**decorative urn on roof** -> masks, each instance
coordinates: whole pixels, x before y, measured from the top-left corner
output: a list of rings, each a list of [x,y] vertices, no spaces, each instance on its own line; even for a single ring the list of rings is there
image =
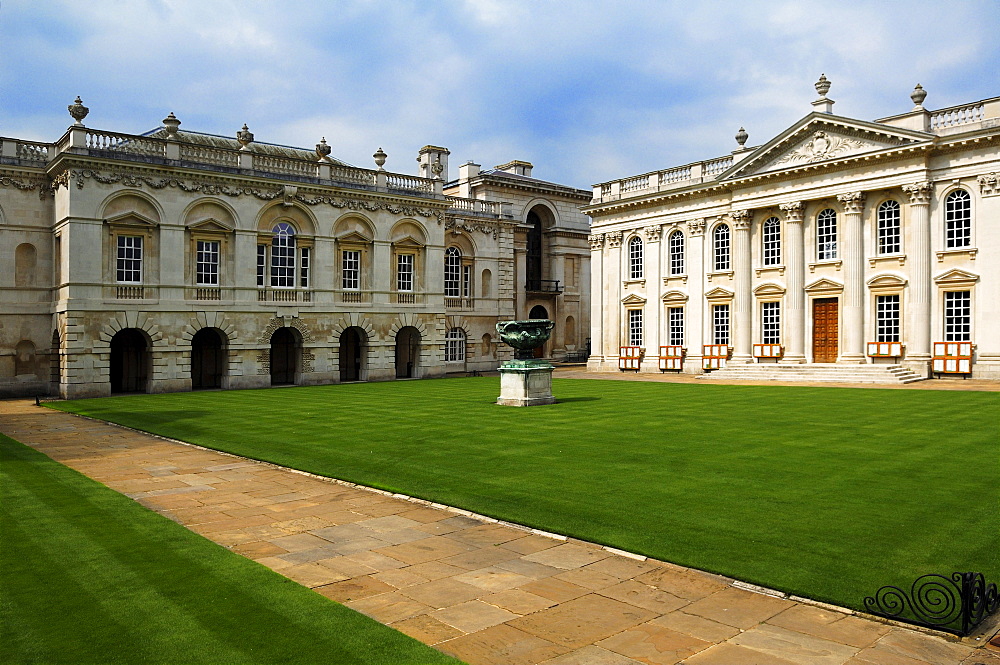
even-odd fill
[[[315,150],[320,162],[321,161],[327,161],[332,151],[332,147],[327,144],[325,137],[322,137],[320,143],[316,144]]]
[[[77,96],[73,104],[67,106],[69,114],[75,119],[75,125],[81,126],[83,125],[82,121],[89,114],[89,108],[83,105],[81,97]]]
[[[383,168],[387,158],[387,155],[380,146],[377,151],[373,155],[374,160],[377,166],[379,171],[384,171],[384,168]]]
[[[169,137],[174,137],[177,135],[179,126],[182,122],[171,111],[168,116],[164,118],[162,122]]]
[[[241,150],[247,150],[250,143],[252,143],[254,139],[253,133],[249,131],[249,128],[245,122],[241,130],[236,133],[236,139],[241,145]]]

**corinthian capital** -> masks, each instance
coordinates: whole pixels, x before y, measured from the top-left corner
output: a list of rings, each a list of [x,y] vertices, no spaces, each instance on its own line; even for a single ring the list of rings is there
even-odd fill
[[[622,238],[622,231],[613,231],[606,234],[605,235],[608,241],[609,248],[618,248],[621,246]]]
[[[662,230],[662,226],[658,225],[652,225],[650,226],[644,227],[644,231],[647,242],[658,242],[661,238]]]
[[[604,234],[593,234],[588,236],[588,241],[589,239],[591,249],[594,250],[602,249],[604,244]]]
[[[690,236],[700,236],[704,234],[706,223],[704,217],[699,219],[694,219],[687,222],[687,226]]]
[[[793,223],[802,222],[804,205],[802,201],[783,203],[778,206],[785,216],[785,221]]]
[[[732,224],[735,230],[745,230],[749,229],[751,218],[752,220],[752,211],[747,209],[742,210],[735,210],[730,212],[728,216],[732,219]]]
[[[909,195],[911,204],[929,204],[930,199],[933,189],[933,184],[927,180],[920,182],[908,184],[902,186],[903,191]]]
[[[838,201],[842,203],[846,214],[860,214],[863,210],[865,199],[865,194],[859,191],[857,192],[851,192],[843,194],[837,196]]]

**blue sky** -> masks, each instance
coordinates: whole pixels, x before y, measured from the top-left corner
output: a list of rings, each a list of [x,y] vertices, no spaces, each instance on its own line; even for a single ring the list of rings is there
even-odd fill
[[[386,169],[414,174],[416,152],[427,143],[451,149],[451,176],[469,159],[488,167],[518,158],[535,163],[534,176],[584,188],[598,182],[722,155],[736,147],[733,136],[742,124],[750,134],[749,146],[763,143],[809,112],[820,72],[831,79],[835,113],[869,120],[910,110],[909,94],[919,81],[929,93],[924,106],[933,109],[999,96],[1000,1],[907,1],[627,2],[485,0],[405,2],[401,0],[286,1],[172,0],[0,0],[0,135],[52,141],[72,122],[65,109],[77,94],[91,110],[87,126],[135,134],[153,128],[172,110],[186,129],[232,135],[245,121],[259,140],[308,147],[325,135],[336,157],[359,166],[372,167],[371,154],[380,146],[389,154]]]

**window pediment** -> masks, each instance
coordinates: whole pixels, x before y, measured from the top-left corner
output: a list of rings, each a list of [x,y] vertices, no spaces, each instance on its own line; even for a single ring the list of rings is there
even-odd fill
[[[232,228],[220,221],[214,218],[208,218],[188,225],[188,230],[211,233],[227,233],[232,231]]]
[[[979,275],[959,269],[952,269],[934,278],[935,283],[941,286],[970,287],[979,281]]]
[[[833,293],[843,291],[843,284],[840,283],[827,278],[821,278],[811,283],[805,287],[805,291],[809,293]]]
[[[424,246],[422,242],[411,236],[407,236],[393,241],[393,246],[399,249],[407,248],[412,249],[420,249]]]
[[[705,294],[706,299],[711,300],[731,300],[734,296],[734,292],[722,287],[716,287]]]
[[[867,286],[871,289],[900,289],[906,286],[908,280],[896,274],[887,273],[874,276],[866,282]]]
[[[621,300],[622,304],[627,306],[631,305],[636,306],[644,305],[646,303],[646,299],[642,297],[635,294],[631,294]]]
[[[352,231],[336,238],[339,243],[350,244],[370,244],[371,240],[365,236],[357,232]]]
[[[126,226],[142,228],[152,228],[158,226],[158,222],[137,212],[131,211],[110,217],[104,220],[108,224],[112,226]]]
[[[753,291],[756,296],[760,297],[765,296],[769,297],[774,296],[783,296],[787,289],[775,283],[765,283],[756,287]]]
[[[683,303],[688,301],[688,296],[686,293],[676,290],[672,290],[663,294],[662,299],[663,303]]]

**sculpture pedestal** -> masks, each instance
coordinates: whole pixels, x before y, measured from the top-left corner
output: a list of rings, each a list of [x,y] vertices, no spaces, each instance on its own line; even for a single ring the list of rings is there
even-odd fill
[[[554,367],[545,361],[516,360],[499,367],[501,378],[501,393],[497,401],[498,405],[513,406],[529,406],[551,404],[556,401],[552,394],[551,388],[552,374]]]

